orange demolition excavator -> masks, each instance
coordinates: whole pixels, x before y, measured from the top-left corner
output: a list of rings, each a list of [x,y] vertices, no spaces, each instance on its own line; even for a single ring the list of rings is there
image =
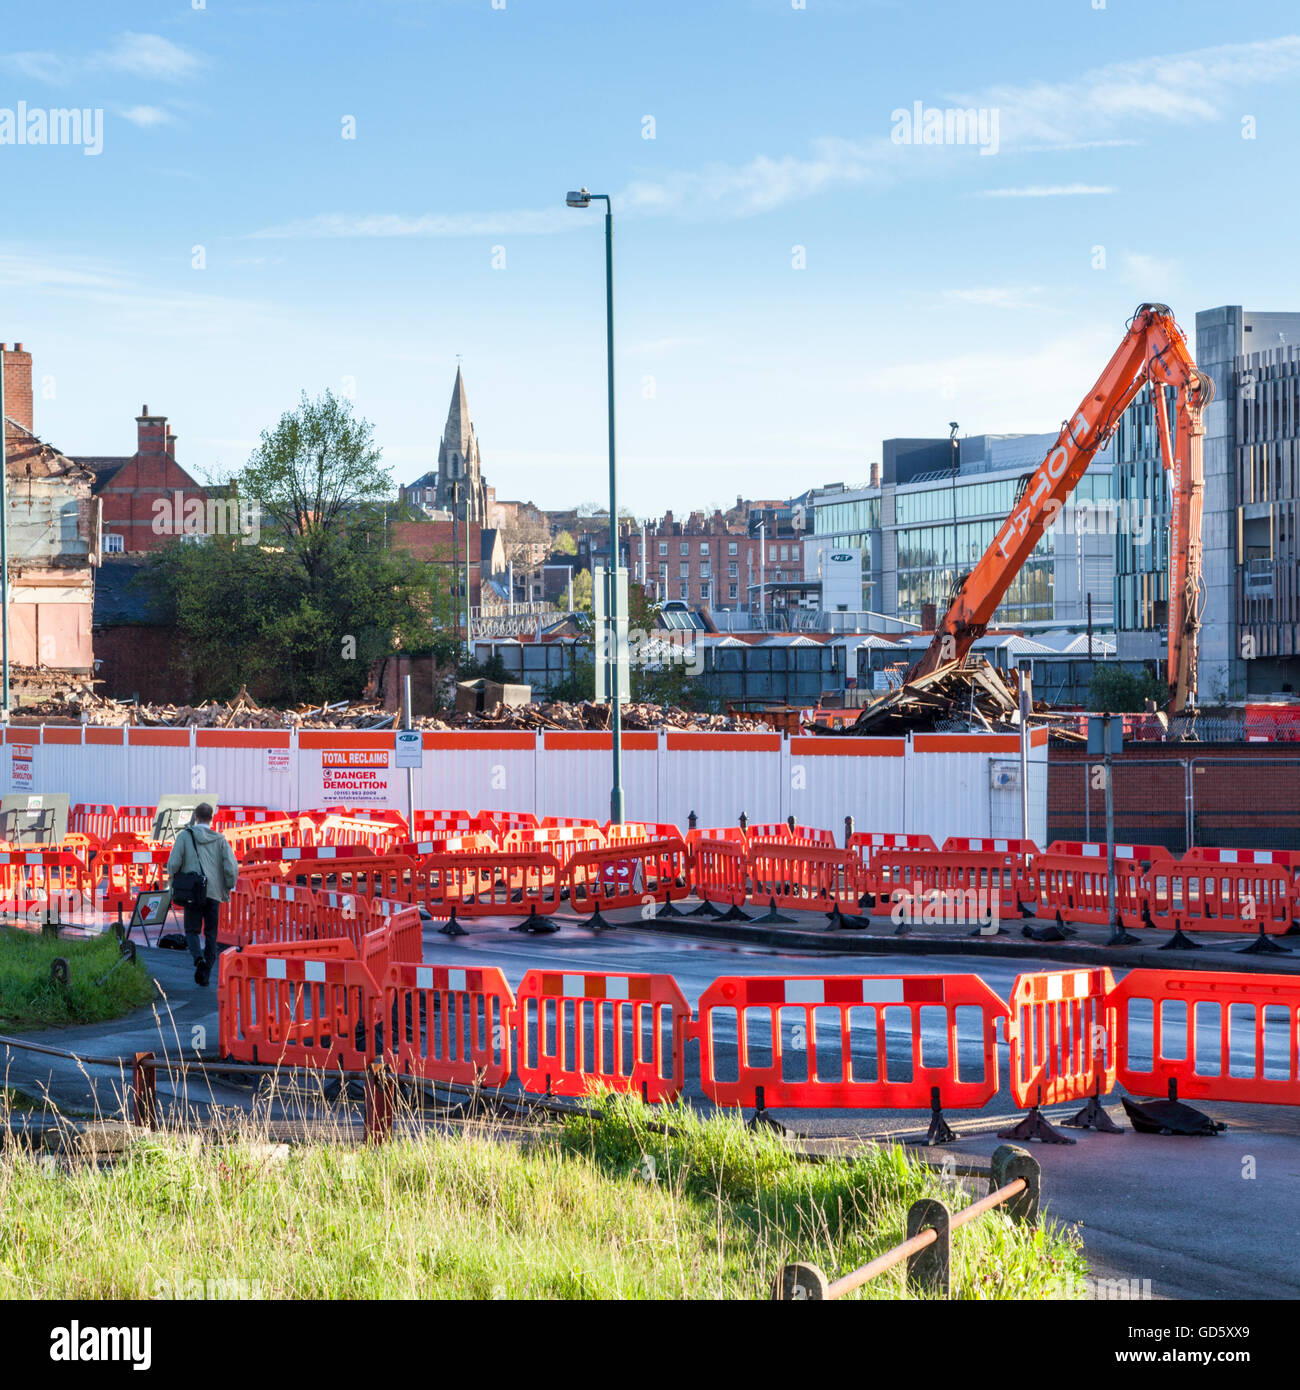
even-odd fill
[[[1172,428],[1164,390],[1152,389],[1162,460],[1172,479],[1168,632],[1168,678],[1172,712],[1181,711],[1196,691],[1197,638],[1201,607],[1201,547],[1203,411],[1214,395],[1211,379],[1196,367],[1184,336],[1166,304],[1142,304],[1128,324],[1126,336],[1074,416],[1063,424],[1057,443],[1025,483],[1011,513],[974,569],[957,581],[950,604],[926,653],[906,674],[904,686],[948,664],[962,661],[973,643],[985,633],[997,607],[1047,527],[1053,523],[1098,450],[1109,440],[1122,414],[1146,383],[1175,388]]]

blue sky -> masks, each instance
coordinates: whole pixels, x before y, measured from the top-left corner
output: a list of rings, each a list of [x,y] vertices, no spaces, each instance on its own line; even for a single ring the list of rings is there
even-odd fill
[[[432,466],[460,353],[487,475],[500,494],[558,507],[601,498],[605,485],[603,249],[600,212],[565,210],[564,191],[582,184],[615,195],[618,410],[622,500],[640,515],[790,493],[814,483],[864,480],[888,435],[1055,429],[1097,375],[1138,301],[1168,301],[1190,334],[1196,310],[1222,303],[1300,311],[1295,258],[1300,19],[1293,2],[1234,6],[1191,0],[997,0],[986,4],[857,0],[496,0],[367,0],[363,3],[59,3],[7,8],[0,108],[102,108],[103,151],[0,144],[7,207],[0,242],[0,336],[35,353],[37,431],[68,453],[130,453],[140,403],[169,416],[185,465],[232,470],[301,390],[353,390],[399,482]],[[917,104],[997,113],[997,148],[895,142],[893,112]]]

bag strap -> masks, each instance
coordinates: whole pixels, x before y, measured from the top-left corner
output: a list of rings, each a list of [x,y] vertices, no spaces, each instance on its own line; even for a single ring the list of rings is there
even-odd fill
[[[197,843],[193,833],[193,824],[188,822],[182,831],[189,831],[190,835],[191,852],[195,861],[196,869],[192,872],[202,873],[202,863],[198,856],[197,847]]]

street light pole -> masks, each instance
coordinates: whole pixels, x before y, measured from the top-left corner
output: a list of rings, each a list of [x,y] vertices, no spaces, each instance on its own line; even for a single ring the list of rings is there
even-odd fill
[[[591,194],[584,188],[577,193],[569,192],[566,201],[570,207],[585,208],[594,200],[605,202],[606,299],[607,317],[607,390],[610,558],[607,574],[608,600],[606,611],[606,643],[608,686],[611,710],[612,770],[610,821],[615,824],[622,824],[624,814],[621,766],[621,694],[619,688],[618,603],[618,575],[619,563],[614,379],[613,235],[612,228],[612,203],[609,195]]]

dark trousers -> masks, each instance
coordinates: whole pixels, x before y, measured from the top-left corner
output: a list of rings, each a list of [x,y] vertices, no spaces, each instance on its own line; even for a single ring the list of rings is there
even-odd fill
[[[218,948],[219,901],[208,898],[201,907],[186,905],[183,909],[183,922],[187,946],[196,965],[202,958],[210,968],[217,960]],[[199,939],[200,928],[204,934],[204,949],[200,952]]]

